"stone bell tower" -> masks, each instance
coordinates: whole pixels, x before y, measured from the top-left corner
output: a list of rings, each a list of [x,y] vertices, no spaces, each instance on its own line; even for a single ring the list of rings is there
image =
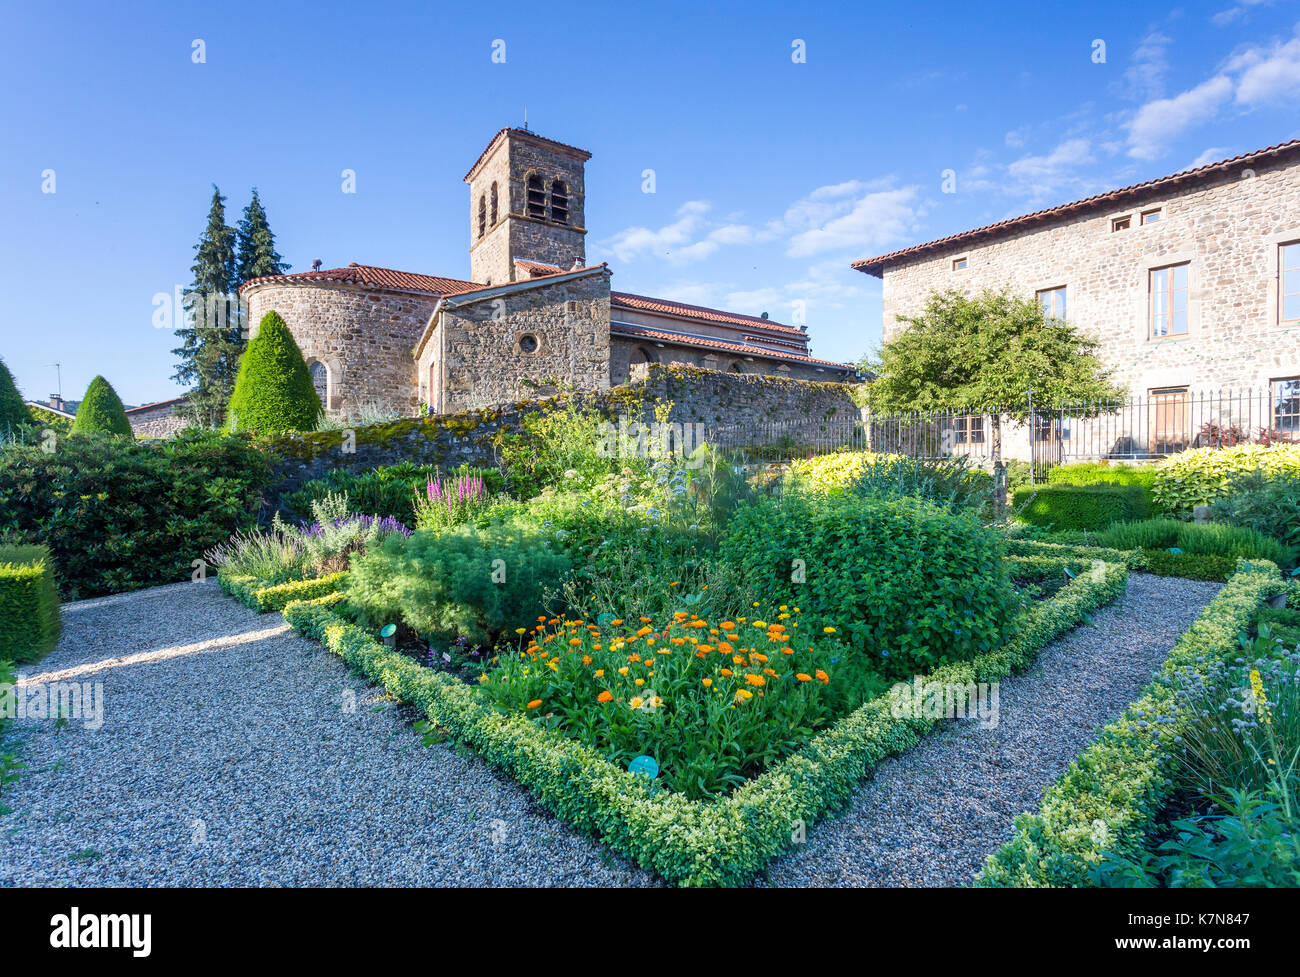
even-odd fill
[[[528,271],[515,266],[518,259],[566,269],[585,264],[585,194],[584,167],[591,153],[537,135],[528,130],[508,127],[499,131],[464,178],[470,189],[471,280],[489,286],[530,278]]]

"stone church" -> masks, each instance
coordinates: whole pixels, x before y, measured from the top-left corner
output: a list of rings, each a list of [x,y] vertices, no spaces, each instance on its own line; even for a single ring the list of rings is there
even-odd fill
[[[413,415],[425,404],[433,413],[448,413],[533,398],[564,384],[596,391],[642,376],[650,363],[690,365],[723,371],[838,381],[854,377],[854,366],[811,357],[806,326],[784,325],[773,320],[612,290],[609,266],[586,264],[585,165],[591,153],[518,128],[504,128],[495,135],[464,178],[470,189],[470,281],[362,265],[250,279],[240,287],[254,327],[272,309],[284,318],[304,354],[327,410],[337,414],[367,409]]]

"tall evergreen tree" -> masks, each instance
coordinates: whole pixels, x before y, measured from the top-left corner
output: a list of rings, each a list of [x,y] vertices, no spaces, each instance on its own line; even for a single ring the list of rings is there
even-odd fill
[[[197,421],[215,426],[223,421],[243,345],[241,330],[243,325],[234,295],[239,283],[235,230],[226,224],[224,198],[214,184],[207,225],[195,250],[197,259],[191,269],[193,278],[185,308],[186,325],[176,332],[183,344],[172,352],[181,360],[173,379],[190,387],[190,412]]]
[[[237,231],[238,268],[236,278],[236,287],[252,278],[286,273],[291,266],[284,262],[274,246],[274,236],[270,228],[265,210],[260,200],[257,189],[253,187],[251,200],[245,209]]]

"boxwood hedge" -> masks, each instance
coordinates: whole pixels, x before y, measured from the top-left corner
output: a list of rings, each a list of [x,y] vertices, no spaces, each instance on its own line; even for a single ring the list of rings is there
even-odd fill
[[[59,603],[52,560],[48,548],[36,545],[2,545],[0,549],[0,658],[19,664],[36,662],[54,648],[60,633]]]

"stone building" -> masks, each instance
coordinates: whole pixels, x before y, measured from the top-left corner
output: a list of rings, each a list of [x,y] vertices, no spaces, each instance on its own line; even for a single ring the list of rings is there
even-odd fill
[[[423,404],[437,414],[527,399],[563,384],[599,391],[644,374],[651,363],[689,365],[737,373],[768,374],[809,380],[845,380],[856,376],[854,366],[811,357],[806,327],[612,290],[608,265],[586,265],[585,166],[591,154],[522,129],[504,128],[495,135],[464,179],[470,189],[470,281],[361,265],[252,279],[241,286],[254,329],[268,310],[278,311],[303,351],[328,411],[351,414],[365,409],[414,415]]]
[[[987,288],[1036,297],[1049,314],[1068,320],[1101,341],[1101,353],[1119,383],[1150,407],[1151,415],[1143,420],[1153,444],[1186,444],[1199,426],[1192,407],[1200,394],[1225,388],[1258,388],[1273,414],[1263,422],[1293,433],[1300,429],[1300,224],[1300,139],[860,261],[852,266],[883,281],[883,334],[887,341],[903,327],[897,317],[918,313],[932,293],[950,288],[971,296]],[[1047,431],[1049,440],[1065,433]]]

